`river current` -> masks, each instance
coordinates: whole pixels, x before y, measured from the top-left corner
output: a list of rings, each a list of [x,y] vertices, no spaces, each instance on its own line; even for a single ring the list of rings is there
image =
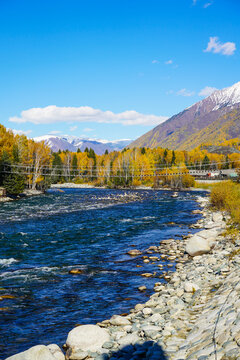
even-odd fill
[[[143,278],[142,273],[156,271],[156,265],[143,263],[142,256],[131,257],[125,253],[132,249],[146,250],[150,245],[158,245],[161,240],[171,238],[179,238],[189,232],[189,226],[199,220],[199,215],[192,214],[192,210],[199,208],[195,200],[198,193],[182,192],[178,198],[171,198],[171,192],[146,190],[68,189],[60,190],[50,190],[44,195],[22,199],[18,201],[0,204],[0,300],[0,360],[38,344],[56,343],[61,346],[65,342],[68,332],[77,324],[94,323],[109,318],[114,314],[126,313],[139,302],[145,302],[153,290],[154,283],[162,280],[158,278],[162,270],[158,270],[154,278]],[[83,270],[83,274],[75,275],[69,274],[70,270],[75,268]],[[144,293],[137,291],[140,285],[146,285],[147,289]],[[168,270],[168,261],[163,261],[163,270]]]

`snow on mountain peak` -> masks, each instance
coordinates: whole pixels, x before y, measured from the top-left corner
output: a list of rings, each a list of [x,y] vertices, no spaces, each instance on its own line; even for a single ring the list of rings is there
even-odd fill
[[[240,103],[240,82],[238,82],[233,85],[229,87],[225,88],[221,90],[217,90],[212,94],[211,94],[209,98],[213,101],[214,101],[216,105],[213,109],[213,110],[217,110],[223,106],[231,106]]]
[[[34,141],[38,142],[45,141],[49,141],[47,140],[54,138],[52,139],[60,138],[59,136],[48,134],[50,135],[44,135],[36,137],[33,138]]]
[[[76,136],[71,136],[67,135],[60,137],[62,136],[50,135],[45,135],[33,138],[33,140],[37,142],[44,141],[46,145],[47,145],[54,151],[62,150],[77,151],[79,147],[83,152],[86,147],[91,148],[98,154],[103,154],[106,150],[111,151],[117,150],[118,151],[122,149],[129,144],[133,140],[127,139],[110,141],[110,140],[97,139],[83,138],[79,138]]]

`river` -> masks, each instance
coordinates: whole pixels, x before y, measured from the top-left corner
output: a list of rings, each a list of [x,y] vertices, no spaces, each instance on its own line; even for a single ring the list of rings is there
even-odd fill
[[[2,359],[37,344],[57,343],[61,346],[65,342],[67,334],[76,324],[94,323],[109,318],[114,314],[126,313],[139,302],[144,302],[153,291],[154,282],[159,281],[160,269],[154,278],[142,278],[142,272],[156,272],[156,265],[143,263],[142,256],[131,257],[125,253],[132,249],[146,250],[150,245],[158,245],[162,239],[179,238],[189,232],[189,226],[198,220],[200,215],[190,213],[199,207],[194,200],[198,194],[197,192],[181,192],[178,198],[171,198],[171,192],[147,190],[67,189],[63,190],[53,189],[43,195],[0,204],[0,296],[4,296],[0,303],[0,351]],[[68,274],[72,268],[80,268],[84,273],[77,275]],[[137,291],[140,285],[146,285],[147,289],[144,293]],[[163,261],[164,270],[169,270],[167,261]]]

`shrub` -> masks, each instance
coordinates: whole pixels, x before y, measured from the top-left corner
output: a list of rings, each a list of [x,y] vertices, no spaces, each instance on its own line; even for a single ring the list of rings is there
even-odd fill
[[[133,179],[132,184],[133,187],[136,187],[141,185],[142,184],[140,180],[136,179]]]
[[[240,225],[240,185],[232,182],[233,181],[225,181],[227,182],[222,182],[215,185],[212,189],[210,197],[211,204],[215,209],[224,211],[224,210],[228,212],[231,216],[234,223]]]
[[[84,179],[77,177],[79,178],[75,178],[74,181],[75,184],[84,184],[85,183]]]
[[[194,187],[195,185],[195,181],[194,177],[189,174],[184,174],[182,177],[182,186],[185,188]]]

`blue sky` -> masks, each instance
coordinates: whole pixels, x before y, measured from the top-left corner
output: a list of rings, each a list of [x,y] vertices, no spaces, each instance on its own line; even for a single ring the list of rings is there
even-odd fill
[[[0,123],[9,128],[25,132],[31,137],[52,133],[61,135],[65,134],[108,139],[136,138],[152,128],[165,119],[200,100],[215,88],[219,89],[232,85],[240,80],[240,24],[239,19],[240,5],[238,0],[43,0],[0,0],[0,82]]]

